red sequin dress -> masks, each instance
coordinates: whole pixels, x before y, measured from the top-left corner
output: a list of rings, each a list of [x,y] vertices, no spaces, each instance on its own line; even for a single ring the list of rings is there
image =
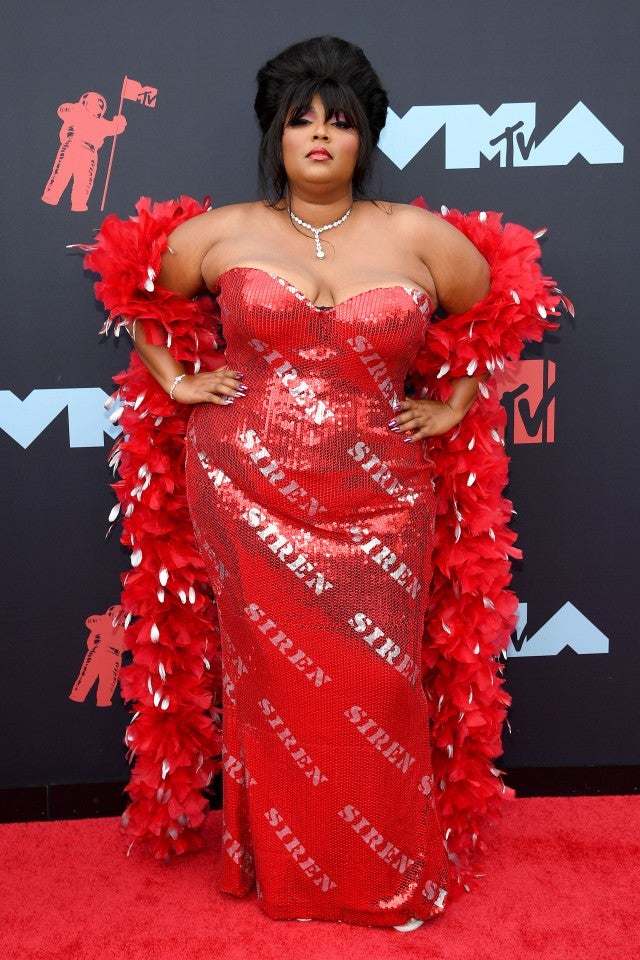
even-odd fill
[[[421,647],[430,580],[435,504],[427,442],[407,443],[388,427],[396,400],[404,398],[404,378],[426,336],[432,310],[427,294],[397,285],[366,290],[327,310],[316,307],[288,282],[257,268],[235,267],[221,275],[217,292],[229,367],[242,372],[249,392],[228,406],[200,404],[193,409],[187,432],[187,490],[195,533],[216,598],[222,639],[223,694],[223,890],[242,897],[255,885],[263,909],[273,918],[307,917],[385,926],[441,913],[450,887],[449,856],[435,804],[429,733],[430,708],[421,684]]]

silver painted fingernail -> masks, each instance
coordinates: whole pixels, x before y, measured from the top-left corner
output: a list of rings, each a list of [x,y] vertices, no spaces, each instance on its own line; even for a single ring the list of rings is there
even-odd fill
[[[413,441],[413,437],[410,435],[404,438],[403,437],[403,442],[411,442]]]
[[[229,397],[223,402],[226,404],[231,404],[234,402],[234,398],[233,397]]]

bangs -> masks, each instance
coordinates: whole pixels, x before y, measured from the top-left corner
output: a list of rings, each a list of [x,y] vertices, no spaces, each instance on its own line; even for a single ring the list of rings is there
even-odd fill
[[[330,78],[310,80],[302,84],[297,84],[294,92],[285,109],[285,123],[300,119],[310,108],[313,97],[318,93],[322,101],[325,112],[325,118],[328,120],[335,116],[341,115],[350,125],[360,132],[363,126],[363,119],[362,110],[358,99],[350,87],[343,86]]]

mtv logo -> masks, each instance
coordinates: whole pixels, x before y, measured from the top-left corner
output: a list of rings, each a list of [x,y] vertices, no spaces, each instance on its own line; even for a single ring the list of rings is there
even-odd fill
[[[157,100],[157,90],[147,87],[139,93],[136,98],[137,102],[150,107],[155,107]]]
[[[605,654],[609,652],[609,639],[571,603],[567,602],[558,612],[531,637],[526,636],[528,604],[520,603],[518,609],[518,620],[515,635],[511,640],[506,652],[507,658],[556,655],[569,646],[576,654]],[[517,648],[514,643],[514,639],[518,644]]]
[[[553,443],[555,438],[555,392],[556,372],[555,363],[547,360],[524,360],[508,365],[504,372],[496,376],[498,390],[501,395],[501,401],[507,413],[505,440],[518,444],[533,443]]]

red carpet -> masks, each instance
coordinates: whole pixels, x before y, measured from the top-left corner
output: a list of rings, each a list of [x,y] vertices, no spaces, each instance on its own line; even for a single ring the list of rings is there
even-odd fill
[[[206,823],[204,852],[175,859],[168,867],[133,851],[128,858],[117,818],[0,825],[0,960],[273,960],[366,960],[413,957],[437,960],[633,960],[640,959],[640,796],[602,796],[594,797],[517,799],[493,830],[492,851],[479,869],[486,873],[480,889],[451,905],[442,916],[409,934],[339,924],[272,921],[262,914],[254,898],[241,901],[216,893],[220,812],[210,812]]]

